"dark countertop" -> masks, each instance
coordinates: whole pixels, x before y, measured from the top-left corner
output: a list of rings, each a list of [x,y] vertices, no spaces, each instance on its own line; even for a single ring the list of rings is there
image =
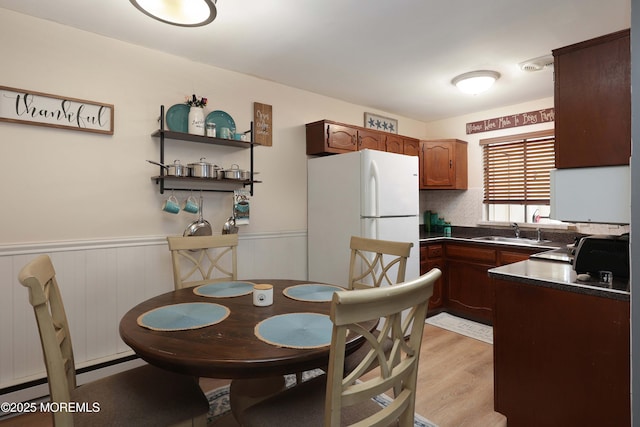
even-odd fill
[[[487,236],[492,236],[515,237],[512,230],[506,229],[479,227],[452,227],[452,236],[446,236],[442,233],[429,232],[425,232],[421,225],[419,239],[420,243],[434,243],[440,241],[462,241],[477,244],[508,246],[512,246],[527,248],[531,248],[554,249],[564,247],[568,243],[572,243],[574,238],[575,233],[559,236],[556,234],[545,233],[543,237],[546,241],[538,245],[521,244],[512,243],[508,242],[477,240],[475,238]],[[533,238],[533,233],[529,231],[530,237],[525,232],[521,232],[521,237]]]
[[[490,269],[488,273],[490,277],[573,292],[609,298],[626,301],[630,301],[629,281],[615,278],[611,288],[595,279],[587,281],[579,281],[576,273],[570,263],[547,260],[533,257],[532,259]],[[420,243],[430,243],[454,241],[463,241],[469,243],[497,246],[517,246],[527,248],[537,248],[551,249],[566,248],[566,244],[571,244],[579,235],[573,232],[544,232],[543,238],[551,241],[537,246],[491,241],[476,240],[475,237],[489,236],[493,235],[509,237],[513,237],[513,230],[503,228],[469,227],[452,227],[452,236],[445,236],[441,233],[426,233],[421,226],[420,237]],[[525,237],[533,237],[531,229],[521,234]]]
[[[510,227],[504,227],[479,226],[475,227],[459,226],[452,226],[451,238],[471,239],[475,237],[490,236],[495,236],[514,237],[514,230]],[[542,238],[553,242],[556,246],[574,243],[576,238],[585,236],[574,231],[546,229],[542,228]],[[446,238],[443,233],[426,232],[422,224],[420,227],[420,241],[432,240],[439,238]],[[535,238],[537,234],[535,229],[522,227],[520,231],[520,236],[527,238]]]

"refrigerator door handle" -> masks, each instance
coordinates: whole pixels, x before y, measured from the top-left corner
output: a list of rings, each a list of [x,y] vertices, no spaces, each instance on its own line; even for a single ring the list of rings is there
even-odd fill
[[[376,220],[372,220],[372,234],[370,235],[374,236],[375,239],[378,240],[380,239],[378,227],[378,221]]]
[[[375,217],[379,215],[379,172],[377,164],[375,160],[371,160],[371,177],[373,182],[371,198],[372,198],[372,203],[373,211],[370,213]]]
[[[364,221],[363,223],[362,236],[373,239],[379,239],[378,221],[379,217],[362,217]]]

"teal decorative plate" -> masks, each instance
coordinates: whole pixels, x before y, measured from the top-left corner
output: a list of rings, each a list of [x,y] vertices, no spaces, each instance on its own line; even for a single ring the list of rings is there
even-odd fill
[[[205,123],[216,123],[216,134],[219,138],[221,134],[221,128],[225,127],[231,130],[229,131],[236,133],[236,125],[234,119],[227,113],[221,110],[215,110],[210,113],[206,116]],[[230,136],[233,138],[233,135]]]
[[[255,328],[254,333],[261,340],[267,343],[281,347],[296,348],[306,349],[307,348],[316,348],[330,345],[331,341],[333,325],[328,315],[313,313],[289,313],[287,314],[273,316],[258,323]]]
[[[344,288],[338,286],[321,284],[302,284],[288,287],[283,291],[284,295],[292,299],[297,300],[311,302],[327,302],[332,300],[333,293],[345,290]]]
[[[230,281],[228,282],[217,282],[199,286],[194,288],[194,293],[201,296],[219,298],[224,298],[240,296],[249,294],[253,292],[254,283],[239,281]]]
[[[181,303],[160,307],[149,311],[139,316],[137,320],[138,325],[152,330],[161,331],[176,331],[200,328],[216,324],[227,318],[230,313],[228,308],[218,304],[212,303]]]
[[[188,116],[190,108],[187,104],[175,104],[168,109],[166,115],[166,123],[169,129],[169,130],[177,132],[188,132]]]

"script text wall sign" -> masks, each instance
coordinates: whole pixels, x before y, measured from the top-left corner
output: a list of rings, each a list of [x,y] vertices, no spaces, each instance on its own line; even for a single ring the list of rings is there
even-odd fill
[[[114,105],[108,104],[26,90],[0,86],[0,121],[19,123],[108,134],[112,135],[114,131]]]
[[[555,113],[554,108],[550,108],[506,116],[469,123],[466,124],[466,134],[471,134],[492,131],[509,128],[536,124],[555,121]]]
[[[273,124],[272,109],[271,105],[254,102],[254,117],[255,129],[254,142],[264,146],[272,146],[272,138]]]

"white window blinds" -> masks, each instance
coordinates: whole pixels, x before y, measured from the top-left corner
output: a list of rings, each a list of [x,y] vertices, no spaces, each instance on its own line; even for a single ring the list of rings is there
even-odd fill
[[[555,167],[554,130],[481,140],[480,143],[483,147],[484,187],[484,204],[493,204],[549,205],[550,197],[550,170]]]

